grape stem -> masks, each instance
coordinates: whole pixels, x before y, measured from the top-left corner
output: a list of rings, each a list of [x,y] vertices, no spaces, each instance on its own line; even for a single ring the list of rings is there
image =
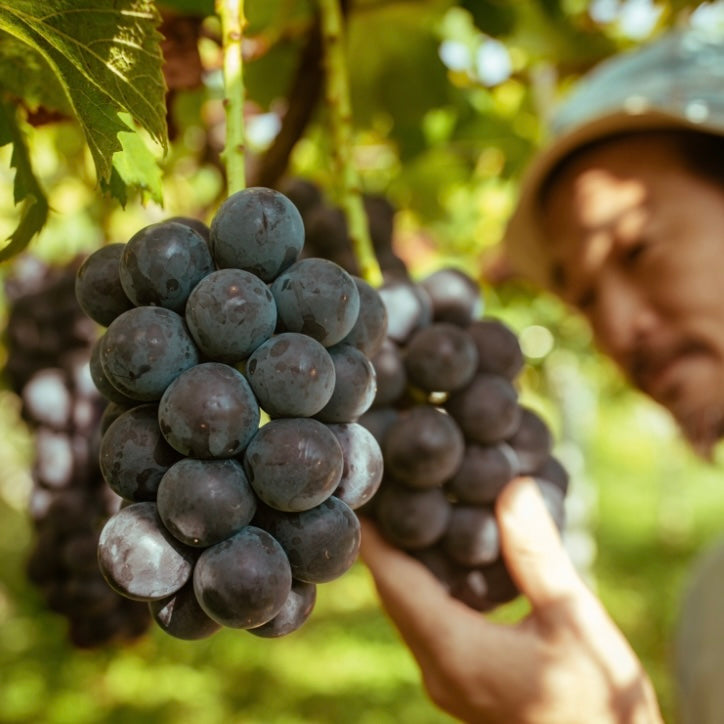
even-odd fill
[[[345,213],[352,248],[359,265],[361,276],[374,287],[382,284],[382,274],[371,241],[361,190],[352,155],[352,118],[346,57],[345,53],[341,10],[339,0],[319,0],[326,77],[325,88],[325,98],[330,117],[332,141],[332,155],[337,187],[339,191],[339,201]]]
[[[245,188],[245,142],[244,109],[245,91],[243,77],[242,42],[246,20],[244,12],[244,0],[215,0],[215,9],[221,23],[223,58],[224,98],[223,102],[226,119],[226,132],[225,147],[222,155],[227,173],[227,193],[230,195]]]

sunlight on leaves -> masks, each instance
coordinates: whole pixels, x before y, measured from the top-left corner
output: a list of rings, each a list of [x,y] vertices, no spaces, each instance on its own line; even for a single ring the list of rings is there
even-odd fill
[[[110,181],[113,154],[123,149],[118,133],[129,130],[117,113],[126,110],[165,150],[168,144],[164,102],[165,84],[162,74],[162,59],[157,28],[159,17],[154,3],[149,0],[127,0],[84,3],[73,0],[19,0],[0,9],[0,29],[26,44],[41,55],[57,77],[83,130],[101,181]]]

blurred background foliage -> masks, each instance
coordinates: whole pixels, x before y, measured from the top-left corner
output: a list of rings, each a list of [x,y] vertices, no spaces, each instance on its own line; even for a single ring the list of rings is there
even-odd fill
[[[364,190],[386,195],[396,206],[395,249],[416,277],[445,265],[459,266],[480,280],[488,314],[504,319],[519,334],[528,364],[521,381],[521,398],[544,415],[556,433],[560,455],[572,473],[570,549],[652,675],[667,721],[673,721],[675,709],[670,673],[673,631],[686,571],[699,551],[719,535],[724,514],[724,490],[717,467],[694,458],[663,411],[627,387],[611,364],[595,352],[586,324],[551,297],[506,278],[495,264],[495,249],[514,202],[518,178],[536,149],[545,141],[545,119],[557,101],[591,65],[681,23],[724,23],[724,3],[640,0],[361,0],[344,2],[354,117],[354,157]],[[67,641],[63,619],[49,612],[25,577],[24,568],[33,533],[27,512],[33,443],[19,416],[19,400],[7,389],[0,391],[0,722],[166,722],[176,724],[344,722],[448,722],[426,699],[413,661],[380,611],[368,575],[360,563],[339,580],[320,587],[317,608],[304,628],[285,639],[269,641],[226,629],[205,642],[183,643],[154,630],[135,645],[92,651],[74,650]],[[138,197],[122,206],[99,192],[83,135],[71,120],[29,109],[24,126],[34,166],[52,209],[47,225],[31,245],[30,253],[57,265],[109,242],[126,241],[140,226],[177,214],[208,219],[224,195],[224,171],[219,159],[224,137],[218,33],[211,2],[169,1],[162,4],[170,152],[158,158],[164,205]],[[250,25],[245,43],[249,182],[282,187],[286,176],[310,178],[335,200],[325,108],[320,98],[319,48],[312,0],[247,0]],[[0,151],[0,236],[7,237],[17,222],[8,147]],[[493,618],[513,620],[525,612],[525,602],[518,601],[495,613]],[[13,273],[13,261],[0,268],[2,279]],[[0,325],[7,318],[7,303],[0,299]]]

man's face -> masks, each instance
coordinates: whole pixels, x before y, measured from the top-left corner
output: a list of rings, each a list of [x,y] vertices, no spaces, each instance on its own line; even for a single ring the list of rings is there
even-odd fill
[[[558,291],[565,300],[578,307],[590,321],[599,346],[615,360],[637,386],[671,411],[692,443],[704,453],[724,434],[724,185],[700,177],[684,166],[677,151],[661,134],[618,139],[584,154],[568,167],[545,196],[544,218]]]

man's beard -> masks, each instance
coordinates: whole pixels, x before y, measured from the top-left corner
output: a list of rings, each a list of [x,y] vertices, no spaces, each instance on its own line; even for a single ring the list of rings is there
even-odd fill
[[[693,449],[699,456],[708,461],[712,461],[714,448],[719,440],[724,436],[724,410],[721,404],[712,403],[706,407],[695,410],[671,410],[682,432]]]

